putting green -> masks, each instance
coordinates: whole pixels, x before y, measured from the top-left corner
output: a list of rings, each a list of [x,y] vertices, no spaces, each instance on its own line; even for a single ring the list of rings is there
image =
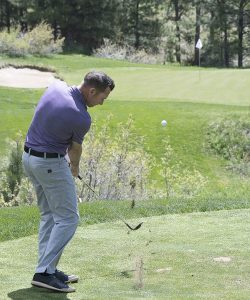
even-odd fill
[[[219,70],[215,69],[203,69],[179,67],[179,68],[150,67],[140,67],[142,68],[130,67],[102,68],[105,71],[116,81],[116,87],[109,97],[118,101],[122,101],[126,100],[133,101],[147,101],[151,102],[158,101],[166,102],[169,101],[184,102],[203,103],[218,104],[250,106],[249,94],[250,78],[250,70],[245,70],[223,69]],[[92,69],[88,69],[65,74],[65,80],[71,84],[74,84],[82,79],[82,74]]]

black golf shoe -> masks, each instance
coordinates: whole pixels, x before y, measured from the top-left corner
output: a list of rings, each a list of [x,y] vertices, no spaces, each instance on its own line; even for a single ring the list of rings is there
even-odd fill
[[[37,273],[36,272],[31,282],[32,285],[39,287],[45,288],[47,289],[65,293],[75,292],[75,288],[70,287],[66,284],[60,280],[54,275],[56,274]]]
[[[56,277],[61,281],[65,283],[74,283],[78,282],[79,277],[76,275],[68,275],[63,272],[56,269],[55,274]]]

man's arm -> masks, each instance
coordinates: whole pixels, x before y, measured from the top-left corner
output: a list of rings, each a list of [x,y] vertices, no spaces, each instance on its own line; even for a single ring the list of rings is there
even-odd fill
[[[82,152],[82,145],[75,142],[72,142],[68,150],[68,155],[70,159],[70,163],[71,171],[73,176],[76,177],[79,175],[79,165]]]

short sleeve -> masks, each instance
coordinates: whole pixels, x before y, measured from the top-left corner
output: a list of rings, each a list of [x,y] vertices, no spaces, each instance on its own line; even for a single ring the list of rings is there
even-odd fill
[[[76,142],[77,143],[82,144],[83,141],[85,136],[89,130],[91,125],[91,120],[90,118],[86,118],[88,119],[81,120],[81,122],[76,123],[72,129],[72,141]]]

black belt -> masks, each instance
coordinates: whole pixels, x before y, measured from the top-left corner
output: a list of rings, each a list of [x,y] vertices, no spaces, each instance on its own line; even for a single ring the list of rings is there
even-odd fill
[[[38,152],[40,151],[31,150],[33,149],[26,147],[28,146],[24,146],[24,150],[27,154],[28,153],[33,156],[47,158],[53,158],[64,157],[64,155],[56,153]]]

